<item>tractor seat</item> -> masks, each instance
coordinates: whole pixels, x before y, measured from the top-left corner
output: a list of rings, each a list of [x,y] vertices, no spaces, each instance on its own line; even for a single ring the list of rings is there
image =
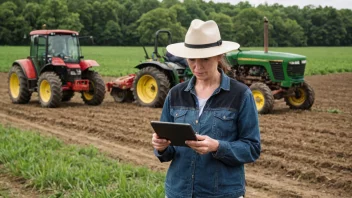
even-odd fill
[[[175,63],[181,66],[186,68],[187,66],[188,68],[188,64],[185,58],[180,57],[172,55],[173,54],[167,54],[164,56],[163,57],[166,62],[170,62]]]

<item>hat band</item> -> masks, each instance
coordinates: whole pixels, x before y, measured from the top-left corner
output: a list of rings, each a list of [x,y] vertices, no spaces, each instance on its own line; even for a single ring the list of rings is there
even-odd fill
[[[203,48],[208,48],[217,46],[221,46],[222,45],[222,41],[220,38],[220,40],[214,43],[204,44],[199,44],[201,45],[195,44],[190,44],[184,43],[185,46],[189,48],[194,48],[198,49]]]

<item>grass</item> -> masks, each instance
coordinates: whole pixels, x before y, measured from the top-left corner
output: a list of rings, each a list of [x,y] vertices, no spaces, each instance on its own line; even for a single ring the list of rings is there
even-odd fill
[[[0,187],[0,197],[3,198],[9,198],[10,196],[9,190],[4,188]]]
[[[325,112],[333,114],[342,114],[345,113],[341,110],[337,109],[325,109],[327,110],[323,109],[314,109],[314,111],[319,112]]]
[[[24,131],[0,125],[0,162],[11,175],[22,178],[26,181],[26,185],[52,197],[156,197],[164,197],[163,181],[166,174],[151,171],[144,167],[136,167],[113,160],[103,155],[95,147],[81,147],[70,145],[66,145],[54,138],[43,137],[36,133],[28,131]],[[0,195],[6,195],[6,192],[0,191]]]
[[[335,114],[339,114],[343,112],[342,111],[338,109],[328,109],[327,112]]]
[[[306,75],[312,75],[345,72],[352,72],[352,68],[350,64],[352,61],[352,47],[290,47],[286,48],[269,48],[270,51],[285,52],[305,55],[307,59]],[[142,47],[90,47],[82,46],[82,52],[86,59],[92,59],[97,61],[101,66],[93,69],[105,76],[122,76],[127,74],[134,73],[137,71],[134,67],[144,60],[145,54]],[[29,54],[29,47],[0,46],[0,72],[8,72],[13,62],[18,59],[26,58]],[[257,50],[263,50],[263,48],[255,47],[251,48],[244,48],[242,49]],[[147,51],[150,55],[153,50],[153,47],[146,47]],[[163,51],[159,49],[159,54]]]

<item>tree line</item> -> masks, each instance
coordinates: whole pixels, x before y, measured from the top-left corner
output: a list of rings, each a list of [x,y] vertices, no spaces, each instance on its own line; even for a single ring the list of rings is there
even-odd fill
[[[48,29],[69,29],[79,31],[81,35],[94,36],[94,45],[123,46],[129,46],[152,45],[154,41],[154,35],[157,30],[162,29],[169,30],[172,34],[174,43],[184,41],[184,36],[192,20],[196,18],[204,20],[213,20],[218,23],[223,40],[235,41],[244,46],[263,46],[263,19],[265,15],[269,20],[269,46],[352,46],[352,10],[348,9],[338,10],[332,7],[316,7],[311,5],[300,8],[296,6],[285,7],[279,4],[262,4],[254,6],[247,2],[241,2],[237,4],[206,2],[202,0],[161,0],[35,0],[0,0],[0,45],[27,45],[29,41],[29,31],[41,29],[44,23]]]

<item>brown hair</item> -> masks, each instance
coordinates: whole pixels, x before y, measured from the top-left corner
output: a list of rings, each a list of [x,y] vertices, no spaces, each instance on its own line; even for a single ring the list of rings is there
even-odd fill
[[[220,61],[219,60],[218,68],[222,69],[223,70],[225,74],[227,74],[231,71],[231,67],[227,60],[225,55],[222,55],[222,57]]]

